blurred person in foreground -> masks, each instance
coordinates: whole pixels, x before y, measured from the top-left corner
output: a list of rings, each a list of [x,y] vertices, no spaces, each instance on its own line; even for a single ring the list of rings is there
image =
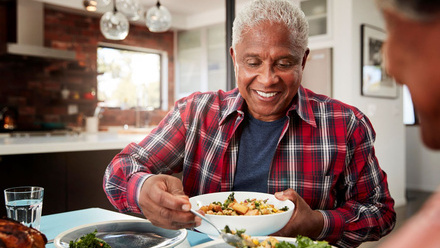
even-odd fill
[[[375,0],[383,13],[388,34],[384,49],[386,61],[386,67],[389,74],[395,78],[398,83],[406,85],[410,92],[419,119],[422,139],[425,145],[432,149],[440,150],[440,1],[436,0]],[[389,237],[381,247],[421,247],[426,248],[433,247],[440,248],[440,187],[435,194],[428,200],[417,214],[413,217],[397,232]]]
[[[274,194],[279,199],[290,199],[296,206],[294,214],[286,226],[273,235],[295,237],[299,234],[315,239],[324,240],[341,247],[356,247],[363,241],[376,240],[390,232],[395,224],[394,202],[389,193],[386,173],[379,166],[374,149],[375,133],[369,119],[356,108],[322,95],[317,94],[301,86],[302,75],[308,56],[308,25],[303,12],[288,0],[258,0],[249,2],[237,16],[233,25],[233,39],[230,53],[234,63],[237,88],[227,92],[220,91],[193,94],[176,102],[174,108],[146,138],[138,144],[131,143],[116,156],[109,165],[104,177],[104,187],[109,199],[121,212],[140,212],[155,225],[169,229],[190,228],[199,225],[201,220],[190,213],[189,197],[201,194],[224,191],[254,191]],[[182,172],[182,180],[168,174]]]

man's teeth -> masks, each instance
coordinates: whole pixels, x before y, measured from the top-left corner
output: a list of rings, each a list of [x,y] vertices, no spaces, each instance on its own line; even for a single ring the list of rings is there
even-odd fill
[[[277,94],[276,92],[268,93],[263,92],[259,91],[256,91],[260,96],[268,98],[268,97],[272,97],[276,95]]]

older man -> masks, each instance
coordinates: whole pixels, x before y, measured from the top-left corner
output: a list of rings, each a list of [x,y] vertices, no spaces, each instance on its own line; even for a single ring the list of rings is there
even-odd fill
[[[105,174],[104,186],[111,202],[122,211],[142,212],[154,225],[173,229],[198,225],[200,220],[188,212],[190,207],[188,196],[221,191],[255,191],[273,193],[280,199],[289,199],[296,204],[295,212],[286,226],[274,235],[295,237],[299,234],[318,239],[323,239],[342,247],[354,247],[365,241],[378,239],[392,230],[395,223],[394,201],[389,194],[386,175],[379,166],[374,151],[375,133],[367,117],[356,108],[305,89],[301,85],[302,75],[309,52],[307,47],[308,26],[302,11],[287,0],[252,0],[238,15],[234,22],[232,47],[230,51],[234,64],[238,89],[227,92],[196,93],[180,100],[154,131],[138,144],[132,143],[113,159]],[[183,172],[182,181],[169,175],[174,172]]]
[[[440,149],[440,34],[440,1],[424,0],[377,0],[385,18],[388,35],[385,48],[387,62],[386,66],[390,74],[395,77],[397,82],[408,86],[419,118],[422,137],[424,144],[428,147],[434,149]],[[416,215],[412,218],[394,235],[381,247],[421,247],[428,248],[440,247],[440,189],[433,195]]]

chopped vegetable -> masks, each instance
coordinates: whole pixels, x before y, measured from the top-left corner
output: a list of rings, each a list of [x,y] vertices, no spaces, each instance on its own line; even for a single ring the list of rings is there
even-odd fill
[[[228,208],[229,204],[234,203],[235,201],[234,192],[232,192],[228,197],[224,203],[223,206],[223,208]]]
[[[291,243],[285,242],[287,241],[282,241],[274,246],[277,248],[331,248],[331,246],[325,241],[313,241],[313,240],[309,238],[304,236],[298,235],[296,239],[297,241],[297,245]]]
[[[93,231],[95,232],[89,233],[87,234],[74,241],[70,241],[69,246],[69,248],[111,248],[111,246],[109,245],[103,240],[96,237],[97,230]]]
[[[333,247],[327,243],[329,242],[323,241],[315,241],[305,236],[298,235],[296,239],[296,243],[291,243],[284,241],[280,241],[275,237],[270,236],[260,242],[260,240],[256,238],[253,238],[245,233],[245,229],[235,230],[231,230],[227,224],[224,229],[224,232],[229,233],[236,235],[242,239],[242,247],[249,248],[253,247],[254,248],[269,248],[267,247],[274,248],[329,248]]]
[[[220,202],[213,202],[208,205],[202,206],[200,208],[205,214],[222,215],[234,216],[241,215],[264,215],[280,213],[288,211],[288,207],[286,205],[280,209],[276,208],[273,204],[267,204],[268,199],[261,200],[253,199],[247,199],[242,202],[237,202],[234,196],[234,192],[232,192],[224,202],[222,205]]]

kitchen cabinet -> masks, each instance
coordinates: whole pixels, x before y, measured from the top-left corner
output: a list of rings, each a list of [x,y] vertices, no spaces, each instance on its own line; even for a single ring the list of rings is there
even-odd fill
[[[111,160],[120,150],[115,150],[86,151],[78,152],[68,152],[18,155],[8,155],[0,156],[0,188],[2,192],[5,188],[28,185],[37,186],[41,186],[45,188],[43,204],[43,215],[75,210],[92,207],[98,207],[111,210],[115,210],[107,198],[102,187],[102,181],[105,169]],[[6,210],[3,206],[0,211],[0,216],[6,215]],[[4,205],[4,197],[0,197],[0,207]]]
[[[302,81],[301,85],[317,93],[332,97],[332,48],[323,48],[321,49],[314,49],[310,51],[305,68],[303,72]]]
[[[300,6],[304,13],[309,24],[309,33],[310,39],[328,39],[331,35],[331,29],[332,17],[331,12],[332,0],[308,0],[306,1],[301,1]]]
[[[197,29],[178,32],[177,57],[178,64],[176,76],[177,80],[176,89],[176,97],[180,98],[197,91],[216,91],[220,89],[226,90],[226,61],[227,51],[225,42],[226,36],[224,24],[210,26]]]

